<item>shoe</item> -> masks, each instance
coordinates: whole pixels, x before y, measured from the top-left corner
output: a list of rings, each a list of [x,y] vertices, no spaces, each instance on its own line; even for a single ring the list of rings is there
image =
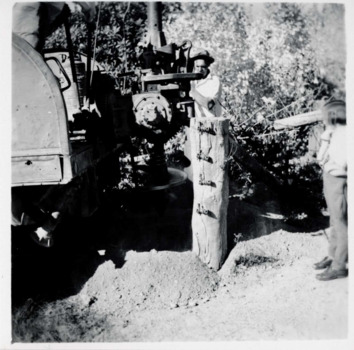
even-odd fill
[[[34,230],[30,235],[34,242],[43,247],[47,248],[51,248],[54,244],[54,242],[52,234],[49,233],[48,235],[41,237],[40,238]]]
[[[315,270],[319,270],[324,269],[330,266],[331,266],[332,262],[332,259],[328,257],[325,257],[324,259],[319,262],[314,264],[313,266]]]
[[[330,267],[323,272],[323,273],[315,275],[318,280],[325,281],[327,281],[340,278],[344,278],[348,276],[348,270],[346,269],[333,269]]]

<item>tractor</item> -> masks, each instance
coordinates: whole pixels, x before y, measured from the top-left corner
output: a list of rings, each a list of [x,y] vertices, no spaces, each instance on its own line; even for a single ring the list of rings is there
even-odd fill
[[[189,120],[194,117],[194,102],[189,94],[191,81],[201,79],[201,73],[193,73],[190,56],[191,42],[183,41],[181,45],[167,43],[162,27],[161,2],[148,2],[147,6],[148,14],[148,30],[142,39],[143,47],[139,56],[140,67],[134,71],[122,73],[123,78],[130,77],[136,82],[130,92],[117,88],[115,82],[95,59],[91,44],[91,25],[89,29],[87,51],[83,53],[74,51],[70,31],[68,18],[70,12],[65,4],[60,15],[65,28],[67,45],[66,49],[39,51],[22,35],[12,33],[12,83],[12,226],[40,227],[46,232],[52,233],[67,214],[90,217],[100,206],[102,190],[107,186],[116,184],[121,176],[119,160],[120,155],[124,150],[131,154],[132,169],[135,169],[131,137],[144,137],[152,146],[150,151],[147,172],[149,176],[144,188],[150,191],[162,190],[183,183],[187,176],[180,170],[167,167],[164,145],[182,126],[189,125]],[[47,241],[44,246],[52,246]]]

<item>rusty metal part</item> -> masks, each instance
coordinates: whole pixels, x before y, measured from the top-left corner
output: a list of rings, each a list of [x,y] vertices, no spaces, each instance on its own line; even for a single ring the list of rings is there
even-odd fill
[[[162,131],[160,128],[166,125],[166,122],[170,122],[172,118],[171,104],[161,95],[154,93],[145,93],[141,94],[133,95],[133,110],[135,114],[136,118],[136,123],[147,128],[152,130],[158,133]]]
[[[156,47],[161,47],[166,45],[166,39],[163,31],[162,30],[161,2],[147,2],[148,12],[148,35],[146,39],[146,45],[150,44]]]
[[[212,163],[212,158],[205,154],[200,150],[197,155],[197,159],[200,160],[202,160]]]
[[[201,185],[210,186],[214,186],[214,182],[213,182],[210,180],[205,180],[204,176],[205,175],[201,174],[199,176],[199,184]]]
[[[208,209],[206,209],[199,203],[198,202],[196,212],[200,215],[209,215],[209,213],[210,213]]]
[[[202,134],[204,133],[208,133],[212,135],[215,135],[216,134],[214,128],[211,126],[206,126],[201,123],[199,123],[197,130],[200,131],[198,132]]]
[[[202,73],[170,73],[166,74],[152,75],[147,75],[143,77],[142,76],[142,81],[146,83],[159,83],[161,84],[169,82],[180,82],[185,81],[198,80],[202,78],[203,77]]]

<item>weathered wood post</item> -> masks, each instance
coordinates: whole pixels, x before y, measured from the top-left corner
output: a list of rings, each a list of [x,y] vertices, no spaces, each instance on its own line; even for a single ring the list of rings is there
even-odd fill
[[[229,185],[227,169],[227,160],[229,152],[229,141],[228,136],[229,120],[222,118],[209,117],[207,118],[195,118],[191,119],[190,131],[191,149],[191,159],[193,171],[193,177],[194,199],[192,219],[193,245],[193,250],[200,259],[210,267],[218,270],[222,265],[225,259],[227,248],[227,214],[229,190]]]

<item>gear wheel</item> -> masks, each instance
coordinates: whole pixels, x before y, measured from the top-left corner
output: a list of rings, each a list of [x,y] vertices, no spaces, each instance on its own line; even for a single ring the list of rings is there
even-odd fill
[[[176,122],[177,118],[172,118],[172,106],[170,102],[168,102],[166,98],[160,94],[156,93],[143,93],[139,94],[133,95],[133,109],[139,131],[139,135],[144,137],[150,141],[148,142],[166,142],[175,135],[180,129],[183,124]]]
[[[141,126],[145,127],[153,131],[158,134],[164,131],[168,124],[172,118],[172,112],[170,103],[168,102],[166,98],[159,94],[153,93],[145,93],[133,95],[133,108],[136,118],[136,123]]]

